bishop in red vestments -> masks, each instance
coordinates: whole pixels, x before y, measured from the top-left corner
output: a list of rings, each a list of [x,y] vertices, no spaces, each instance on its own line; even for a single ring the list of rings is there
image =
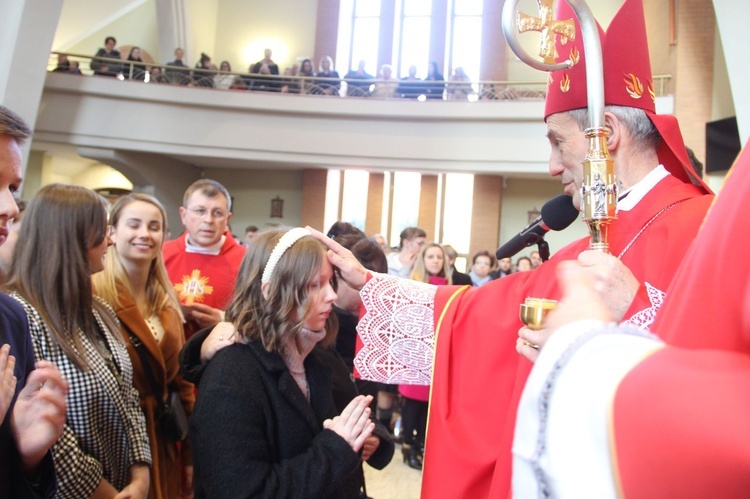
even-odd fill
[[[618,218],[611,226],[609,236],[611,256],[587,251],[588,238],[572,243],[534,271],[513,275],[478,288],[437,287],[376,275],[362,288],[363,315],[358,328],[362,345],[354,364],[360,377],[393,383],[432,384],[432,389],[423,476],[422,497],[507,497],[510,493],[513,432],[518,401],[532,364],[516,354],[515,345],[520,323],[517,310],[526,297],[561,298],[555,271],[561,261],[577,259],[599,277],[618,319],[628,320],[641,328],[650,326],[690,241],[694,238],[713,196],[691,168],[675,118],[656,114],[641,0],[626,0],[605,34],[601,31],[605,78],[605,104],[618,108],[607,108],[606,125],[610,130],[609,145],[625,199],[620,202]],[[557,41],[558,60],[574,59],[574,67],[550,75],[546,106],[546,119],[551,146],[550,173],[561,178],[566,190],[578,205],[586,144],[578,114],[568,112],[586,108],[585,56],[577,22],[575,40]],[[361,275],[344,251],[320,237],[333,251],[331,262],[342,269],[342,277],[358,288],[365,284]],[[633,133],[638,125],[653,123],[658,141]],[[576,19],[571,9],[562,3],[557,19]]]
[[[750,488],[750,402],[747,396],[750,384],[750,261],[737,252],[749,242],[744,220],[750,192],[750,148],[748,143],[727,177],[722,190],[674,278],[652,329],[665,343],[624,334],[623,328],[612,329],[589,323],[571,323],[557,330],[545,345],[531,375],[521,404],[515,445],[514,493],[518,497],[536,497],[539,488],[545,488],[556,497],[746,497]],[[566,300],[586,303],[578,315],[597,316],[596,293],[568,277]],[[707,259],[728,262],[710,272],[695,272]],[[545,392],[547,415],[539,418],[539,392]]]

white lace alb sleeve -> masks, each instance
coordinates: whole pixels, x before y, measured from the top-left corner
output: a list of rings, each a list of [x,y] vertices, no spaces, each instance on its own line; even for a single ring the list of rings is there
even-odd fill
[[[434,319],[434,302],[437,286],[381,274],[373,274],[373,278],[364,286],[360,293],[366,313],[356,327],[363,346],[354,358],[354,364],[363,379],[392,384],[430,385],[435,346]]]
[[[624,322],[644,330],[649,330],[655,319],[658,311],[662,305],[666,296],[666,293],[653,286],[649,282],[644,282],[651,306],[640,311],[634,314]]]

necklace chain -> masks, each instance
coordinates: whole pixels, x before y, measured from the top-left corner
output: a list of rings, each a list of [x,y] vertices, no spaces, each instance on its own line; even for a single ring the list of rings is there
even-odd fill
[[[677,201],[663,208],[649,219],[646,223],[640,230],[631,240],[617,257],[620,261],[624,255],[641,235],[658,217],[678,204],[679,204],[686,200],[682,199],[684,200]]]

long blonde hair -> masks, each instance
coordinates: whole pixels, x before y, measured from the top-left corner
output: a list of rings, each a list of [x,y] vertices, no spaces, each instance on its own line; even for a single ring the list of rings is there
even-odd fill
[[[182,317],[180,305],[164,265],[161,246],[155,258],[151,262],[146,287],[146,299],[145,310],[141,310],[142,316],[146,319],[163,308],[171,307]],[[117,289],[118,283],[126,288],[133,296],[133,290],[129,279],[116,248],[112,248],[107,253],[105,260],[105,267],[103,271],[93,276],[94,288],[96,294],[114,307],[123,306]],[[132,203],[139,201],[147,203],[157,208],[162,218],[162,244],[166,237],[167,223],[165,210],[159,201],[150,195],[139,193],[134,193],[122,197],[116,201],[110,210],[110,224],[117,229],[123,209]]]
[[[244,258],[239,271],[233,300],[226,312],[226,320],[232,322],[239,336],[250,341],[260,341],[268,352],[281,353],[288,339],[298,335],[309,311],[309,294],[310,284],[317,280],[326,254],[325,246],[311,237],[302,237],[287,250],[278,262],[268,283],[267,298],[263,294],[261,288],[261,277],[273,249],[286,230],[268,230],[255,237]],[[325,347],[333,344],[338,328],[336,314],[331,314],[325,324],[326,338],[320,343]]]
[[[424,282],[429,282],[429,275],[425,267],[425,256],[428,249],[433,248],[439,248],[443,256],[443,267],[438,274],[439,277],[445,277],[447,280],[447,284],[452,284],[452,270],[448,264],[448,259],[445,251],[441,244],[432,242],[424,245],[421,249],[416,259],[410,278],[413,280]]]

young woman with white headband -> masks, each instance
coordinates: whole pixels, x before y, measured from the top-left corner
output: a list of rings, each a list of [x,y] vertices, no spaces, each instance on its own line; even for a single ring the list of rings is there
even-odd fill
[[[318,342],[334,342],[336,326],[331,304],[336,298],[333,269],[327,259],[325,247],[305,229],[296,228],[289,231],[273,230],[258,235],[243,261],[237,280],[234,300],[225,314],[235,331],[233,344],[217,352],[200,376],[199,391],[190,427],[195,473],[195,497],[343,497],[340,488],[344,479],[357,468],[360,458],[358,453],[375,426],[369,419],[371,397],[357,397],[337,417],[332,396],[330,372],[313,356],[308,355]]]

